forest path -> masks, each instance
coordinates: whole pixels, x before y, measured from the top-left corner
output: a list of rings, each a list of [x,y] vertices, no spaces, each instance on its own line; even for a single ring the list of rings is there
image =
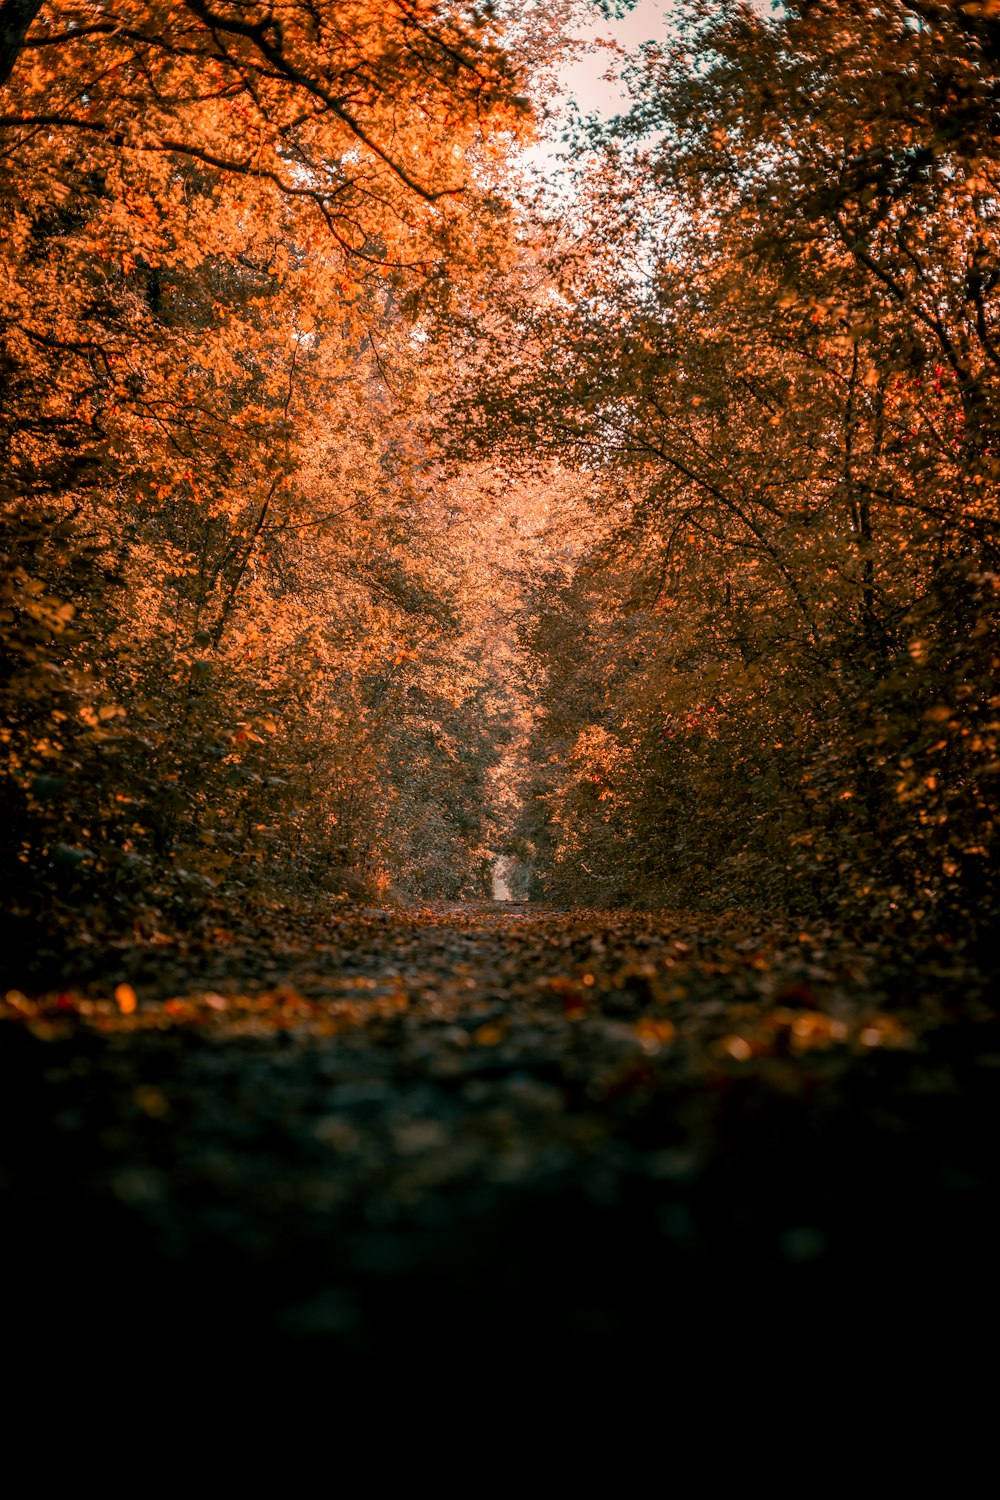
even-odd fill
[[[768,1281],[827,1306],[830,1286],[868,1285],[886,1264],[992,1281],[1000,1032],[994,1015],[941,956],[904,971],[826,928],[684,914],[571,912],[486,902],[291,920],[263,937],[218,930],[180,948],[155,942],[102,957],[105,978],[43,997],[8,996],[0,1029],[2,1182],[12,1221],[27,1227],[17,1255],[42,1278],[37,1297],[61,1318],[82,1317],[77,1288],[50,1267],[53,1247],[73,1242],[92,1317],[132,1326],[136,1312],[166,1340],[198,1319],[230,1344],[245,1339],[328,1346],[379,1358],[389,1346],[481,1336],[557,1343],[563,1350],[678,1335],[677,1287],[691,1300],[737,1285],[752,1304]],[[123,1268],[143,1267],[138,1289]]]

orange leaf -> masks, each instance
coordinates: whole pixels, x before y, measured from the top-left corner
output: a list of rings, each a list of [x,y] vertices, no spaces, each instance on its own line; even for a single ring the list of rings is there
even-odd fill
[[[138,1003],[136,993],[130,985],[123,983],[117,986],[114,992],[114,997],[120,1011],[124,1015],[132,1014],[136,1009]]]

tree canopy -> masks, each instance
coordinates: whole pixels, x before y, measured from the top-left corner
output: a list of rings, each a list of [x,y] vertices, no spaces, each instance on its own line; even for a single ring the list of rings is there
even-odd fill
[[[538,127],[532,69],[556,55],[572,5],[536,5],[533,28],[485,5],[422,1],[4,3],[0,8],[0,197],[5,273],[0,300],[4,863],[19,872],[14,921],[160,922],[307,884],[341,897],[483,893],[498,855],[514,858],[521,887],[571,902],[763,904],[941,929],[988,924],[996,909],[998,514],[998,21],[989,5],[803,0],[767,14],[737,0],[680,6],[668,34],[626,64],[630,104],[613,122],[579,125],[559,192],[530,190],[518,150]]]

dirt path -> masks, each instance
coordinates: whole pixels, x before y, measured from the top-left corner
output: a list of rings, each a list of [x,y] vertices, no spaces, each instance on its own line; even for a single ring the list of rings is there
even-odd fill
[[[30,1280],[36,1317],[168,1342],[196,1325],[223,1343],[334,1350],[361,1361],[427,1343],[487,1342],[582,1351],[631,1349],[657,1336],[675,1341],[715,1318],[772,1319],[776,1296],[822,1319],[850,1287],[876,1320],[898,1313],[901,1273],[954,1294],[993,1282],[1000,1031],[993,1010],[945,954],[902,969],[827,930],[690,916],[569,913],[486,904],[403,914],[371,911],[310,922],[283,917],[280,938],[220,932],[178,948],[155,941],[104,955],[78,987],[36,996],[8,993],[1,1024],[3,1181],[20,1283]]]

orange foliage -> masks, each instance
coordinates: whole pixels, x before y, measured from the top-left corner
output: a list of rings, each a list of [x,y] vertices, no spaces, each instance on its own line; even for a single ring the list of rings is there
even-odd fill
[[[503,728],[486,637],[494,593],[481,587],[485,557],[454,531],[455,514],[477,504],[473,477],[440,504],[441,480],[414,424],[438,371],[413,316],[511,253],[505,215],[492,185],[496,163],[528,118],[496,24],[462,3],[190,4],[4,6],[28,18],[0,60],[0,216],[6,273],[0,298],[3,374],[0,634],[5,650],[4,864],[20,869],[22,916],[53,900],[119,919],[140,904],[181,917],[223,884],[245,891],[271,879],[307,881],[346,895],[370,892],[428,867],[431,889],[479,887],[493,828],[481,788]]]

